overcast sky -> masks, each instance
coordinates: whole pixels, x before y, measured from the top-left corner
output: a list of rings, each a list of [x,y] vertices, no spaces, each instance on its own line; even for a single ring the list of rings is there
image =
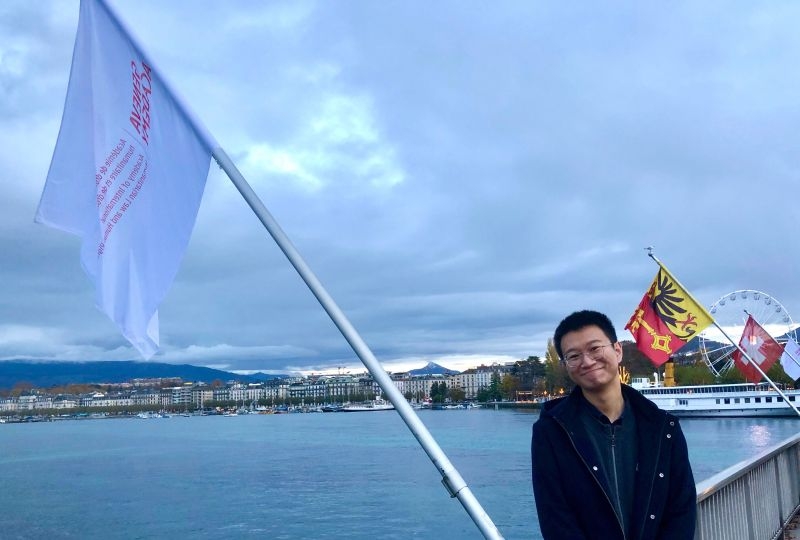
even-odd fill
[[[393,370],[435,362],[456,369],[541,355],[559,319],[575,309],[594,308],[610,314],[624,340],[631,335],[622,329],[658,270],[643,249],[648,246],[707,308],[732,291],[750,289],[765,291],[800,319],[798,208],[800,185],[800,3],[680,2],[663,3],[395,1],[290,2],[111,0],[156,64],[229,154],[385,368]],[[112,360],[140,358],[94,303],[94,292],[80,265],[78,238],[32,223],[61,121],[79,9],[78,0],[3,0],[0,11],[0,359]],[[213,164],[195,229],[176,280],[160,310],[161,350],[152,360],[240,370],[286,371],[364,370],[357,358],[224,174]]]

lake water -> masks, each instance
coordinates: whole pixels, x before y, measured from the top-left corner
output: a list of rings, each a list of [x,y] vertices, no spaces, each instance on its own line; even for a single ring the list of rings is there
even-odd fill
[[[440,475],[395,411],[353,414],[337,413],[83,420],[0,425],[0,536],[5,539],[150,539],[173,538],[222,539],[256,538],[283,539],[479,539],[483,537],[457,499],[451,499],[440,482]],[[421,418],[501,532],[508,539],[540,539],[530,481],[530,430],[536,411],[479,409],[473,410],[418,411]],[[800,428],[797,419],[686,419],[681,421],[688,441],[697,482],[794,435]]]

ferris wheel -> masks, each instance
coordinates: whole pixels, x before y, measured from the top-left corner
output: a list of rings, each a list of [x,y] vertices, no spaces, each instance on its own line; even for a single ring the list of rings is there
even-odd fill
[[[796,326],[787,310],[774,298],[764,292],[753,290],[738,290],[725,295],[712,305],[709,311],[712,317],[734,342],[739,343],[749,314],[773,337],[783,342],[788,336],[796,340],[795,331]],[[733,367],[732,354],[736,349],[716,326],[711,325],[700,334],[700,350],[704,360],[715,376],[721,375]]]
[[[709,311],[714,319],[734,342],[738,343],[742,336],[748,313],[775,339],[790,337],[795,340],[795,325],[788,311],[774,298],[764,292],[747,289],[729,293],[716,301]],[[712,325],[705,329],[700,335],[700,350],[707,365],[715,376],[719,376],[733,367],[733,353],[736,349],[717,327]]]

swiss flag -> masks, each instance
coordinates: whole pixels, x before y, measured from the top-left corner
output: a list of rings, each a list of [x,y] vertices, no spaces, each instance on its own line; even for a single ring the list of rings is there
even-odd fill
[[[753,317],[749,314],[739,345],[751,359],[749,360],[737,349],[732,356],[737,367],[749,382],[757,383],[762,380],[762,375],[753,363],[757,363],[765,374],[781,356],[783,352],[783,347],[771,337],[762,326],[757,323]]]

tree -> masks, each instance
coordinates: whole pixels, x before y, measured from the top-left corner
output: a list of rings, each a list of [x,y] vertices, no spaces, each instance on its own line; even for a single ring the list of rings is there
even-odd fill
[[[717,382],[721,384],[729,384],[742,383],[747,382],[743,374],[739,370],[734,367],[734,368],[728,370],[719,376]]]
[[[18,397],[27,392],[28,392],[34,388],[30,382],[24,381],[18,381],[14,386],[11,391],[11,396]]]
[[[689,365],[675,365],[675,374],[676,384],[681,385],[699,385],[714,384],[716,381],[714,375],[704,362],[699,362]]]
[[[565,367],[560,361],[552,339],[549,338],[545,358],[545,392],[551,396],[556,396],[562,394],[571,390],[574,385],[568,375]]]
[[[431,400],[435,403],[442,403],[446,400],[448,390],[446,382],[442,381],[443,382],[434,382],[431,387]]]
[[[519,389],[526,390],[532,390],[536,387],[538,382],[545,378],[545,365],[538,356],[530,356],[526,359],[517,361],[511,369],[511,374],[517,379]]]
[[[631,341],[619,341],[623,351],[623,358],[622,363],[631,375],[631,377],[646,377],[651,380],[653,373],[657,369],[649,358],[637,348],[635,342]]]
[[[465,400],[465,392],[461,387],[454,386],[448,390],[448,395],[451,401],[456,402],[461,402]]]
[[[788,385],[793,385],[794,380],[789,377],[785,372],[780,362],[776,362],[767,372],[767,375],[773,382]]]
[[[520,389],[520,383],[518,378],[510,374],[507,374],[502,377],[500,384],[500,390],[501,394],[504,399],[514,399],[517,390]]]
[[[487,391],[487,397],[486,401],[496,401],[502,399],[501,384],[501,378],[498,372],[496,371],[492,373],[490,381],[490,385]]]

